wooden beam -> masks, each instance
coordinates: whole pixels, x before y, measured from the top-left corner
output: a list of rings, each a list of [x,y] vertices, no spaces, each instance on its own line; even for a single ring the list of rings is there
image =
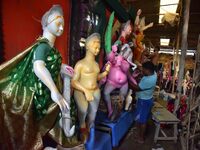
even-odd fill
[[[187,46],[188,46],[187,44],[188,28],[189,21],[190,5],[190,0],[184,0],[182,1],[183,19],[183,26],[181,23],[182,27],[182,33],[181,38],[182,36],[181,47],[181,52],[180,63],[181,65],[179,67],[178,84],[177,88],[178,94],[177,92],[178,98],[175,102],[175,107],[174,111],[175,115],[177,110],[178,110],[179,105],[182,92],[182,83],[184,74],[185,62]],[[185,148],[185,145],[182,145],[182,149],[185,150],[187,149],[188,150],[188,145],[187,143]]]
[[[183,0],[184,8],[183,6],[184,10],[183,8],[184,11],[183,20],[182,37],[181,35],[182,39],[181,44],[181,51],[180,64],[181,64],[179,68],[178,83],[177,92],[178,90],[178,98],[175,102],[175,106],[174,113],[177,111],[179,104],[182,91],[182,83],[184,74],[185,62],[187,47],[188,46],[187,43],[188,29],[190,8],[190,0]]]
[[[109,6],[110,7],[111,7],[113,11],[115,11],[116,16],[120,19],[121,22],[126,22],[130,19],[129,16],[129,15],[126,10],[120,3],[119,1],[113,0],[106,0],[106,2]]]
[[[200,34],[199,36],[197,50],[196,54],[195,65],[193,77],[193,81],[194,87],[193,85],[191,91],[190,96],[190,100],[188,106],[188,110],[190,110],[187,115],[189,117],[188,120],[187,130],[186,139],[186,146],[187,150],[190,148],[192,150],[194,149],[194,139],[192,138],[193,139],[189,138],[193,136],[195,137],[196,135],[195,130],[197,126],[196,126],[199,121],[200,113],[200,105],[198,104],[199,102],[198,100],[200,96],[199,97],[199,93],[196,93],[196,88],[199,86],[197,85],[199,82],[199,78],[195,78],[199,76],[200,71],[200,67],[199,62],[200,58],[199,53],[200,55]],[[195,112],[195,111],[197,107],[195,106],[198,106],[198,112]],[[192,120],[194,120],[195,124],[196,125],[192,126],[193,123]],[[192,115],[192,113],[194,114],[196,115]],[[194,130],[193,131],[193,132],[190,131]]]
[[[172,93],[174,93],[175,84],[176,78],[175,80],[177,69],[176,65],[178,65],[179,64],[178,59],[179,44],[180,38],[180,34],[179,32],[177,36],[176,47],[176,51],[174,51],[174,63],[173,61],[174,65],[174,69],[173,82],[172,89]]]

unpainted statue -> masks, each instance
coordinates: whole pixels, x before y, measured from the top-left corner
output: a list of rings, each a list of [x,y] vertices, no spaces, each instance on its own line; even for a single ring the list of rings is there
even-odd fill
[[[109,72],[110,68],[110,67],[109,63],[106,67],[104,72],[100,74],[100,69],[98,64],[95,60],[95,57],[99,54],[100,48],[100,36],[98,33],[94,33],[87,38],[85,43],[86,53],[85,57],[76,63],[74,70],[74,75],[72,80],[72,84],[71,84],[74,89],[74,96],[76,104],[78,108],[78,115],[80,130],[80,136],[81,140],[85,143],[86,149],[93,150],[94,148],[94,138],[95,134],[94,123],[101,95],[100,90],[98,85],[98,81],[107,76]],[[87,121],[86,119],[87,116]]]

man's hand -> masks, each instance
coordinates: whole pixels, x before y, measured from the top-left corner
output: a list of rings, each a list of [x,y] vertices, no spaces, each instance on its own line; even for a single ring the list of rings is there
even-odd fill
[[[87,101],[93,101],[94,99],[92,92],[88,90],[85,90],[84,93]]]

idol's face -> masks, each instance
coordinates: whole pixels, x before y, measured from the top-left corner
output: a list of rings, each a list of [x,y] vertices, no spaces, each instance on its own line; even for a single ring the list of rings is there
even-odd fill
[[[127,36],[131,34],[132,30],[132,29],[131,25],[128,25],[125,29],[126,34]]]
[[[97,56],[99,54],[100,50],[100,39],[99,39],[95,37],[93,38],[95,39],[91,39],[90,43],[89,41],[87,48],[89,52],[90,51],[93,55]]]
[[[121,66],[122,65],[123,57],[120,55],[116,57],[116,66]]]
[[[62,35],[64,28],[64,20],[63,16],[59,15],[61,14],[55,13],[51,15],[48,17],[48,23],[47,27],[48,31],[54,35],[54,36],[58,36]]]

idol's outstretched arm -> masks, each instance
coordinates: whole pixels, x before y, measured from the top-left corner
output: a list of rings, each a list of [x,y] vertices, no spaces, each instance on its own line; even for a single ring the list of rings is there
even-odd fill
[[[108,75],[108,74],[110,70],[110,63],[107,63],[105,69],[105,71],[99,74],[98,77],[98,81],[99,81]]]
[[[41,60],[36,60],[33,65],[34,72],[39,79],[48,87],[51,92],[51,97],[54,102],[58,104],[62,112],[67,110],[66,109],[66,108],[69,109],[69,105],[67,103],[64,99],[63,97],[58,90],[52,78],[50,73],[46,67],[45,66],[45,62]]]

